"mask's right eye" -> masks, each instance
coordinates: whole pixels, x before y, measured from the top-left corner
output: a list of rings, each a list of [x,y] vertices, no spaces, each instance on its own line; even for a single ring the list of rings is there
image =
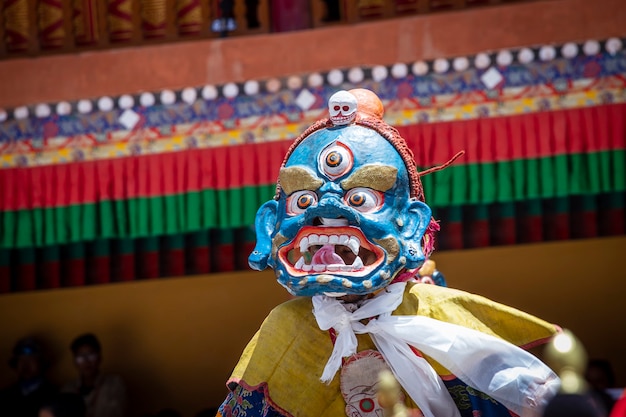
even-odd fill
[[[313,191],[307,190],[303,190],[295,192],[288,197],[287,202],[287,214],[294,215],[301,214],[308,208],[317,203],[317,195]]]

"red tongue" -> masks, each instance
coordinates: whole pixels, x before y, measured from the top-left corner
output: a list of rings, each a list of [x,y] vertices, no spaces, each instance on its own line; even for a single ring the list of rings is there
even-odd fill
[[[323,247],[316,251],[312,258],[311,265],[323,265],[340,264],[344,265],[345,264],[342,258],[334,252],[335,249],[333,245],[324,245]]]

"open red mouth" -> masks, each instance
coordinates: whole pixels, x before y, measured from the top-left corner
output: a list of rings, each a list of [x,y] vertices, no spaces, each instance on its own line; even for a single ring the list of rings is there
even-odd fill
[[[293,239],[291,243],[280,248],[278,254],[279,259],[286,267],[292,276],[301,276],[313,274],[335,274],[361,276],[366,275],[381,264],[384,259],[384,252],[380,247],[369,242],[359,229],[347,226],[335,227],[320,227],[308,226],[301,229],[297,236]]]

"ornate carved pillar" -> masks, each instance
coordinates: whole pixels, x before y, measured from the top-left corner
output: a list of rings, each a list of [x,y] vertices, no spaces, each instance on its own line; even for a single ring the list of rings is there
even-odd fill
[[[73,24],[75,41],[77,45],[91,45],[97,43],[99,40],[99,29],[97,0],[73,0]]]
[[[166,36],[167,16],[166,0],[141,0],[141,5],[142,27],[144,38],[158,38]]]
[[[193,35],[201,33],[203,23],[202,8],[200,0],[177,0],[176,4],[177,20],[178,31],[180,35]]]
[[[133,13],[132,0],[108,0],[108,13],[107,20],[109,28],[109,38],[111,42],[123,42],[131,40],[133,36]]]
[[[62,47],[65,41],[66,35],[64,24],[64,17],[63,2],[60,0],[39,0],[37,7],[39,37],[41,49],[52,49]]]
[[[8,52],[18,52],[27,50],[31,41],[30,36],[29,13],[28,4],[28,0],[4,0],[4,11],[5,33],[6,43]]]

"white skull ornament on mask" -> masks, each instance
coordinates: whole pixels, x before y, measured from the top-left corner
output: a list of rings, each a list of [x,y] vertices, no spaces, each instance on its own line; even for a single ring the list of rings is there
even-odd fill
[[[347,91],[343,90],[337,92],[330,97],[329,102],[329,113],[331,122],[336,126],[348,125],[353,122],[356,117],[357,109],[357,100],[355,96]]]

